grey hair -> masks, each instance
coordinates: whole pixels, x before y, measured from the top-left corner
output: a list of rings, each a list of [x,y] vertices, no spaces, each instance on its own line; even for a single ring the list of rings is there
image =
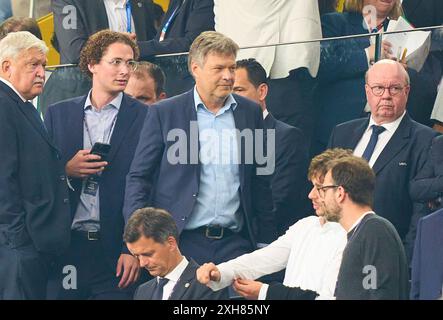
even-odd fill
[[[46,55],[49,50],[44,41],[39,39],[28,31],[19,31],[17,32],[12,32],[6,35],[0,42],[0,64],[2,63],[7,59],[16,60],[19,55],[24,51],[26,51],[32,48],[36,48]]]
[[[191,65],[192,62],[196,62],[199,66],[203,66],[209,53],[214,53],[222,55],[232,55],[236,57],[239,47],[233,40],[218,32],[212,31],[205,31],[200,34],[193,42],[191,46],[189,51],[188,62],[188,68],[190,73],[192,74]]]

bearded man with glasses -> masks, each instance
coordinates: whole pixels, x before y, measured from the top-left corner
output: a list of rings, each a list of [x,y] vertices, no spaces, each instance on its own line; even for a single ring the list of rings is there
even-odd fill
[[[122,239],[124,224],[122,211],[125,181],[147,110],[145,105],[123,93],[131,74],[136,69],[139,52],[138,46],[126,35],[108,30],[103,30],[91,36],[82,50],[80,57],[80,69],[92,79],[92,87],[87,95],[72,99],[50,106],[45,117],[45,123],[61,152],[61,156],[71,187],[71,244],[69,249],[60,260],[57,272],[63,278],[63,267],[67,265],[75,266],[77,273],[77,290],[62,285],[62,281],[58,278],[51,298],[64,299],[131,299],[135,288],[133,284],[137,281],[140,269],[137,261],[129,252]],[[109,152],[105,158],[90,152],[95,143],[110,144]]]
[[[417,220],[423,214],[422,205],[414,204],[409,193],[409,184],[426,162],[427,154],[433,138],[437,135],[435,131],[412,120],[406,110],[406,105],[410,88],[409,76],[401,64],[392,60],[381,60],[373,65],[368,71],[365,77],[365,87],[367,100],[371,110],[371,117],[350,121],[336,126],[331,135],[328,147],[340,147],[354,150],[354,155],[365,158],[376,174],[376,184],[374,198],[374,211],[381,216],[389,220],[396,228],[404,244],[409,260],[412,254],[413,243],[415,236]]]

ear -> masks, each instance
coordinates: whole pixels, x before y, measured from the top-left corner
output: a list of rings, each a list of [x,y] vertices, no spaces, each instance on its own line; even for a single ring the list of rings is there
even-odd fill
[[[343,203],[347,196],[347,194],[343,187],[342,188],[341,186],[337,188],[337,190],[335,194],[337,203]]]
[[[93,64],[88,64],[88,70],[93,74],[97,73],[96,72],[96,67],[97,65],[95,64],[91,65]]]
[[[201,68],[197,62],[193,61],[191,61],[191,68],[192,74],[194,77],[195,79],[196,71]]]
[[[269,88],[267,84],[263,83],[259,85],[258,89],[259,97],[260,101],[264,101],[265,100],[268,93]]]
[[[174,251],[178,249],[178,247],[177,242],[175,238],[171,236],[169,236],[167,240],[167,242],[171,251]]]
[[[4,74],[8,76],[9,78],[11,71],[11,62],[8,60],[6,60],[2,62],[1,68],[2,74]]]

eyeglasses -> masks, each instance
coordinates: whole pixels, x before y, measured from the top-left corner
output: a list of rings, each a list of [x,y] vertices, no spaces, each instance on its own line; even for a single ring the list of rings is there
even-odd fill
[[[370,87],[370,88],[372,92],[375,96],[382,96],[384,93],[386,88],[387,89],[388,89],[389,94],[392,96],[394,96],[400,93],[406,86],[402,86],[396,85],[388,87],[386,87],[377,85]]]
[[[327,186],[316,187],[317,190],[319,194],[322,198],[325,196],[326,190],[334,188],[337,188],[341,186],[337,185],[325,185]]]
[[[136,70],[138,65],[137,61],[133,60],[129,60],[125,61],[119,58],[115,58],[117,59],[113,59],[110,61],[105,61],[113,67],[118,69],[119,67],[120,69],[123,64],[125,64],[131,72]]]

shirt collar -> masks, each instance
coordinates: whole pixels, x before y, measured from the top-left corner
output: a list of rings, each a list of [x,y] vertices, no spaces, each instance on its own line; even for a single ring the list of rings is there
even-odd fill
[[[232,94],[230,94],[225,101],[224,105],[221,109],[221,110],[231,108],[233,109],[231,110],[235,110],[237,106],[237,103]],[[201,106],[207,110],[209,110],[207,108],[201,99],[199,94],[197,91],[196,86],[194,86],[194,96],[195,110],[198,111],[198,107]]]
[[[15,88],[9,81],[1,77],[0,76],[0,81],[1,81],[12,89],[20,98],[23,102],[26,102],[27,101]]]
[[[112,6],[115,8],[125,8],[125,7],[127,0],[104,0],[107,2]]]
[[[123,94],[121,91],[117,96],[116,98],[115,98],[109,103],[104,107],[106,107],[110,105],[114,107],[118,110],[120,109],[121,103],[123,98]],[[90,107],[92,108],[91,95],[92,89],[91,89],[88,94],[85,102],[84,107],[85,110]]]
[[[179,282],[178,281],[182,275],[182,274],[188,265],[189,263],[184,255],[180,263],[169,273],[163,278],[176,282]]]
[[[373,211],[369,211],[364,213],[363,213],[359,219],[357,219],[357,221],[353,224],[349,230],[349,232],[350,232],[356,228],[356,226],[358,226],[366,215],[371,214],[375,214],[375,212]]]
[[[267,117],[269,113],[267,109],[266,108],[263,112],[263,119],[267,119],[265,118]]]
[[[399,118],[392,122],[383,124],[380,126],[382,126],[388,131],[394,133],[400,124],[406,113],[406,111],[404,111],[404,112]],[[366,130],[367,133],[370,129],[371,129],[372,125],[377,125],[374,120],[372,116],[370,118],[369,124]]]

